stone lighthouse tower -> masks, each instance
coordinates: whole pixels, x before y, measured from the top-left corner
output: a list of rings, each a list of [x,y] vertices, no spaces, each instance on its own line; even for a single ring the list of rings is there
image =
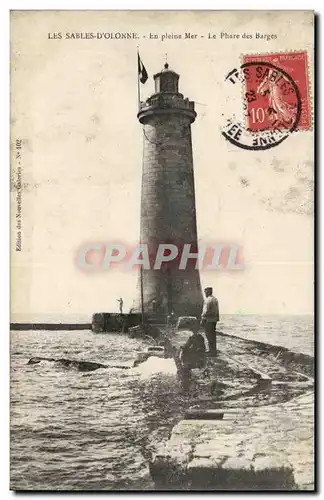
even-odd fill
[[[193,102],[179,93],[179,75],[170,69],[166,62],[162,71],[154,75],[155,93],[144,102],[140,102],[140,107],[137,117],[143,127],[143,160],[142,185],[140,242],[148,245],[149,249],[151,268],[142,270],[140,277],[145,312],[149,314],[167,314],[173,312],[177,315],[199,315],[201,311],[202,295],[199,272],[196,268],[197,258],[189,258],[184,269],[179,269],[180,259],[185,245],[190,244],[190,253],[194,254],[198,252],[193,162],[191,132],[191,124],[195,121],[196,115]],[[153,266],[159,244],[172,244],[178,248],[178,257],[170,262],[163,263],[160,269],[154,269]]]

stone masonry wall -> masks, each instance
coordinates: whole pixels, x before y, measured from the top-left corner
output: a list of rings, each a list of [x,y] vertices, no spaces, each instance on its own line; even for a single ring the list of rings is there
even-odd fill
[[[156,256],[156,250],[159,243],[171,243],[177,246],[182,253],[183,244],[190,243],[192,252],[197,250],[197,232],[193,165],[190,119],[182,114],[168,114],[156,116],[151,116],[143,127],[144,144],[142,183],[141,222],[141,242],[149,244],[152,255]],[[179,259],[171,264],[165,266],[160,270],[143,270],[144,300],[145,305],[148,311],[153,299],[157,299],[162,293],[171,296],[172,308],[176,314],[191,314],[195,315],[200,313],[202,298],[199,271],[194,269],[195,261],[190,261],[186,270],[178,270]]]

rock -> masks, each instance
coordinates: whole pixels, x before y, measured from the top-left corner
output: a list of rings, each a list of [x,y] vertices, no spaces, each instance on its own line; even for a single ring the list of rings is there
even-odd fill
[[[138,353],[137,357],[133,364],[133,368],[144,362],[151,356],[161,358],[165,358],[165,350],[163,346],[149,346],[146,350],[146,351]]]
[[[151,351],[156,353],[157,352],[162,352],[164,355],[164,347],[162,346],[152,346],[148,347],[147,351],[150,352],[151,352]]]
[[[187,411],[184,416],[185,419],[206,420],[219,420],[223,419],[224,413],[223,411],[217,410],[212,410],[214,409],[208,410],[193,409]]]
[[[248,471],[252,471],[253,469],[252,465],[252,461],[244,457],[239,457],[233,456],[228,458],[227,458],[223,465],[222,464],[223,469],[232,470]]]
[[[289,462],[285,461],[285,462],[278,456],[257,457],[254,461],[253,465],[255,473],[255,481],[259,488],[274,490],[296,489],[296,486],[294,478],[293,469]]]
[[[286,467],[291,468],[291,466],[286,463],[283,463],[280,457],[278,456],[258,456],[253,460],[254,470],[257,472],[268,470],[278,470],[288,468]]]
[[[101,313],[94,313],[92,317],[92,330],[94,333],[113,332],[117,331],[126,333],[129,329],[129,328],[139,324],[141,320],[141,315],[136,313],[125,314],[115,313],[109,313],[103,312]]]
[[[40,362],[45,360],[46,361],[54,361],[54,358],[35,357],[31,357],[33,358],[30,358],[27,364],[30,365],[36,364],[40,363]]]
[[[211,458],[201,457],[194,457],[193,459],[188,465],[187,472],[188,470],[188,475],[191,476],[191,480],[194,474],[198,474],[199,475],[207,471],[213,471],[220,466],[220,461],[218,461],[218,462]]]
[[[214,441],[212,442],[206,442],[198,444],[195,448],[194,453],[194,457],[201,458],[212,458],[215,462],[220,463],[228,458],[228,457],[236,455],[236,449],[234,445],[225,441],[219,442],[221,441]]]
[[[150,472],[157,488],[162,488],[165,486],[171,487],[173,486],[179,489],[186,484],[187,468],[189,462],[191,458],[192,447],[189,445],[178,444],[180,445],[173,445],[170,443],[165,444],[156,453],[153,459],[150,463]]]
[[[159,488],[166,487],[170,484],[179,489],[204,490],[290,490],[296,488],[294,478],[293,469],[288,461],[266,450],[266,454],[256,453],[253,457],[250,452],[245,453],[245,442],[249,442],[249,436],[236,429],[237,413],[229,416],[229,420],[183,420],[174,427],[169,442],[159,452],[152,463],[152,476]]]
[[[179,317],[176,325],[176,329],[179,330],[184,329],[191,330],[191,328],[196,326],[198,321],[196,317],[192,316],[182,316],[184,317]]]
[[[152,339],[157,339],[161,336],[161,332],[158,327],[148,324],[141,325],[143,324],[135,326],[129,328],[128,331],[131,338],[142,338],[149,337]]]
[[[96,370],[100,368],[107,368],[108,366],[100,363],[85,361],[74,360],[70,360],[65,358],[55,358],[37,357],[33,357],[28,361],[27,365],[32,365],[40,363],[41,361],[52,362],[64,368],[71,369],[69,368],[75,369],[82,372],[88,371],[92,371]],[[126,367],[120,367],[123,368],[128,368]],[[115,368],[120,368],[119,366]]]

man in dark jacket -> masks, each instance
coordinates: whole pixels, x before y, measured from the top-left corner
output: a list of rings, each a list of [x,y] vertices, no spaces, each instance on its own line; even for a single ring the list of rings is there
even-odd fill
[[[200,326],[198,320],[191,328],[193,333],[183,348],[182,347],[181,360],[183,365],[189,367],[190,369],[195,368],[203,368],[205,365],[205,356],[206,350],[204,337],[199,333]]]
[[[203,369],[206,365],[206,358],[205,354],[206,350],[204,337],[199,332],[200,326],[198,320],[190,329],[192,334],[180,351],[177,366],[180,377],[182,387],[185,392],[189,390],[191,379],[191,370],[197,368]]]

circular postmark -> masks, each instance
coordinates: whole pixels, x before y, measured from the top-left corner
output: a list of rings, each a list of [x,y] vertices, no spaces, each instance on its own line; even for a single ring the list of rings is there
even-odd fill
[[[241,65],[239,69],[234,69],[226,75],[225,80],[228,89],[226,103],[229,110],[224,113],[226,121],[222,128],[222,135],[232,144],[246,150],[266,150],[278,145],[289,137],[297,129],[301,114],[301,97],[297,84],[287,72],[269,62],[248,62]]]

